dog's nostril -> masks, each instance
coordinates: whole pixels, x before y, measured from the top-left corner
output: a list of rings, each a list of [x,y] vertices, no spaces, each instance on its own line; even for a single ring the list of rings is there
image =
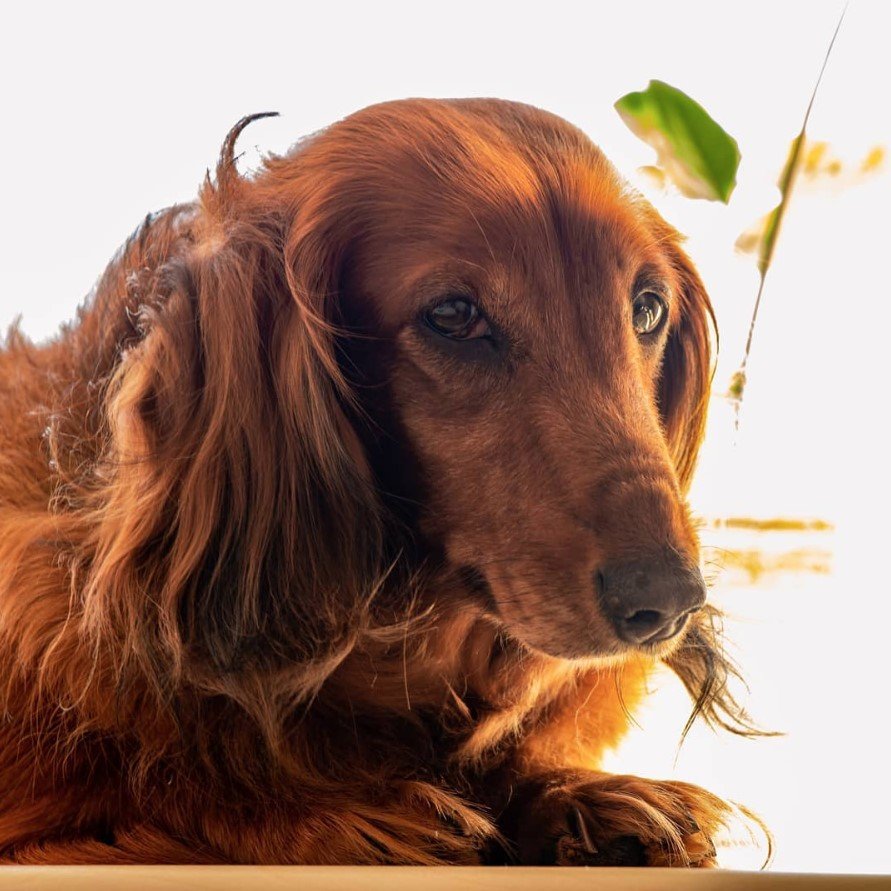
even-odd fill
[[[664,622],[663,614],[655,610],[641,609],[624,619],[624,622],[629,631],[637,638],[642,638],[646,637],[660,629]]]

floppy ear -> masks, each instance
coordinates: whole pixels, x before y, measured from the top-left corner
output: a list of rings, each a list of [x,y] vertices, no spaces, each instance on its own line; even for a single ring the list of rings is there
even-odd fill
[[[664,249],[668,251],[680,285],[680,310],[678,319],[670,335],[663,361],[659,393],[660,410],[682,491],[689,489],[704,432],[713,370],[712,342],[717,340],[714,313],[703,284],[692,263],[680,247],[678,233],[659,218],[658,227]],[[744,736],[773,735],[757,727],[744,708],[735,699],[730,685],[733,680],[742,681],[739,670],[724,651],[720,610],[708,603],[693,617],[680,645],[665,661],[681,680],[693,700],[694,707],[681,736],[685,736],[699,715],[710,725]]]
[[[678,233],[666,226],[669,232],[662,244],[668,252],[680,283],[679,316],[670,334],[663,360],[659,389],[659,405],[668,442],[682,491],[686,493],[689,488],[704,433],[713,370],[712,355],[712,335],[717,339],[713,310],[701,279],[689,259],[678,245]]]
[[[140,318],[145,336],[124,358],[108,394],[109,456],[86,600],[88,620],[120,637],[145,670],[160,676],[191,667],[211,675],[336,659],[361,624],[380,568],[382,532],[378,501],[354,434],[341,407],[352,396],[337,364],[332,309],[337,287],[337,247],[318,234],[311,206],[294,211],[268,204],[254,183],[240,179],[234,167],[233,144],[246,118],[227,137],[214,184],[208,179],[189,231],[194,246],[162,267],[147,281]]]

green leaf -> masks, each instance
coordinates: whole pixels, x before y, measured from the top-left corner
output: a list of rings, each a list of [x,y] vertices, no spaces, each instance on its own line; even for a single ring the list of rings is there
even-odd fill
[[[652,80],[645,91],[628,93],[615,103],[615,108],[631,130],[656,150],[659,164],[682,193],[690,197],[728,202],[735,186],[740,154],[737,142],[696,102],[680,90],[658,80]]]

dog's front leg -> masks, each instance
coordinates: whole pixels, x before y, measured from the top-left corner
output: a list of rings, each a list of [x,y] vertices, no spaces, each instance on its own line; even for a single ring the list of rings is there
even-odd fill
[[[493,862],[516,862],[524,864],[715,867],[717,863],[713,840],[730,811],[727,803],[703,789],[683,782],[661,781],[595,771],[555,770],[530,775],[506,768],[499,772],[491,790],[501,796],[492,800],[498,828],[506,841],[491,852]]]

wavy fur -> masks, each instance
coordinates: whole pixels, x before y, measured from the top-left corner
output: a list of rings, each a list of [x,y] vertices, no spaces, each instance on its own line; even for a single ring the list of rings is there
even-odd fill
[[[18,863],[253,862],[422,864],[582,858],[577,847],[531,852],[510,801],[531,800],[529,812],[564,820],[566,795],[592,810],[603,832],[640,836],[644,862],[708,865],[714,852],[700,837],[717,831],[725,806],[703,789],[600,774],[598,759],[622,737],[655,657],[647,654],[571,659],[550,656],[518,639],[492,606],[504,563],[464,559],[470,547],[451,536],[460,506],[430,507],[455,488],[430,482],[431,449],[377,374],[407,375],[357,320],[381,276],[397,270],[405,283],[423,266],[421,229],[431,225],[457,251],[462,237],[494,236],[493,213],[529,238],[545,269],[587,224],[561,215],[569,176],[584,176],[604,243],[639,243],[663,265],[679,296],[651,404],[634,432],[619,417],[599,454],[619,454],[625,436],[646,444],[659,468],[658,510],[691,554],[696,545],[683,502],[702,436],[711,367],[711,311],[705,291],[669,226],[624,187],[595,147],[565,122],[526,106],[488,101],[446,102],[414,100],[369,108],[304,142],[248,179],[237,173],[233,147],[248,118],[234,127],[196,202],[149,216],[114,258],[76,320],[46,345],[33,345],[13,328],[0,354],[0,857]],[[706,718],[747,731],[750,726],[724,684],[728,669],[707,610],[668,659]],[[393,203],[407,194],[436,199],[433,212],[400,217]],[[544,230],[536,212],[544,195],[557,228]],[[604,397],[586,408],[594,420],[609,417]],[[417,237],[403,250],[395,246],[401,231]],[[607,262],[595,252],[592,276]]]

